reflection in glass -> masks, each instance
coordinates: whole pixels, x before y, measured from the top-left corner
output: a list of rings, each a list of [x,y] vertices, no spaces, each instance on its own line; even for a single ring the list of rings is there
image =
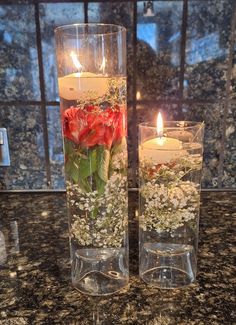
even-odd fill
[[[151,17],[155,15],[154,11],[153,2],[154,1],[146,1],[148,2],[144,2],[144,10],[143,15],[146,17]]]
[[[138,12],[137,21],[137,88],[142,94],[142,100],[155,100],[171,96],[175,98],[179,95],[178,91],[179,87],[180,46],[182,18],[182,1],[169,2],[165,1],[159,1],[155,2],[153,1],[155,16],[143,16],[143,2],[137,2],[137,8]]]
[[[226,53],[226,49],[224,49],[220,48],[220,37],[219,33],[215,32],[198,39],[192,39],[187,50],[186,62],[191,65],[194,64],[204,61],[209,61],[213,59],[218,58],[222,56]]]
[[[3,125],[7,125],[11,160],[11,166],[4,170],[4,174],[3,187],[7,186],[7,189],[39,189],[46,188],[45,153],[44,148],[42,124],[42,115],[40,106],[34,105],[18,105],[17,106],[11,105],[5,105],[4,109],[0,109],[0,120]]]
[[[157,38],[157,24],[153,23],[138,23],[137,26],[137,36],[139,40],[143,40],[144,41],[148,44],[149,44],[156,52],[158,47]]]
[[[186,97],[188,98],[206,100],[216,100],[216,98],[221,98],[225,96],[226,84],[227,55],[228,51],[230,30],[230,24],[233,12],[231,1],[227,0],[215,1],[196,1],[189,1],[188,12],[186,50],[186,65],[185,78],[188,82],[189,86],[185,89]]]

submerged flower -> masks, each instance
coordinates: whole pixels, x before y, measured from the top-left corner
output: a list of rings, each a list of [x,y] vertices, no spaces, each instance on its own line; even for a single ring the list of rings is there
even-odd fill
[[[96,145],[103,145],[110,148],[113,143],[121,141],[122,137],[126,135],[126,122],[125,109],[117,105],[111,108],[107,108],[104,110],[97,106],[88,105],[84,107],[71,107],[65,110],[63,114],[62,120],[63,132],[64,136],[69,139],[75,143],[87,148],[92,147]]]

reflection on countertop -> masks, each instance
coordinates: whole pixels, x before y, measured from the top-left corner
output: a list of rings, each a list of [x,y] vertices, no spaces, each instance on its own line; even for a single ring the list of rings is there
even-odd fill
[[[110,325],[129,324],[145,324],[149,325],[166,324],[234,324],[236,320],[234,289],[235,285],[235,268],[233,260],[235,254],[236,192],[202,192],[202,203],[200,225],[200,238],[198,260],[198,272],[197,283],[181,290],[161,290],[150,288],[138,278],[138,248],[137,222],[135,215],[137,204],[137,193],[132,192],[129,199],[130,205],[130,287],[118,294],[105,298],[84,296],[71,287],[65,193],[43,194],[0,194],[0,324],[77,324],[81,325],[88,324]]]

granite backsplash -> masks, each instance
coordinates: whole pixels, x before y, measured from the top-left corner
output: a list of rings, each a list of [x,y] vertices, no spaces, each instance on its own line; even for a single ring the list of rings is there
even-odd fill
[[[137,187],[136,169],[137,165],[137,123],[154,119],[156,112],[161,110],[166,120],[181,119],[205,122],[204,162],[202,188],[236,188],[236,34],[235,30],[236,20],[236,4],[234,0],[191,0],[153,1],[153,14],[144,16],[144,1],[103,1],[99,2],[79,1],[38,2],[31,0],[2,0],[0,6],[0,55],[1,59],[0,74],[0,127],[7,127],[11,160],[11,167],[0,167],[0,189],[64,189],[62,141],[60,125],[59,104],[55,58],[55,46],[53,30],[56,26],[78,22],[104,22],[124,25],[127,29],[128,120],[129,124],[129,153],[130,187]]]

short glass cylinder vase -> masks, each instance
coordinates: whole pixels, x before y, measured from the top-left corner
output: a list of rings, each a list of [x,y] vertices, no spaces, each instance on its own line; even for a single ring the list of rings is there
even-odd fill
[[[195,281],[197,268],[198,225],[199,221],[200,188],[202,163],[204,124],[202,123],[175,121],[166,122],[162,136],[157,136],[157,131],[155,125],[144,123],[139,125],[139,197],[139,265],[140,277],[147,283],[158,288],[176,288],[188,285]]]
[[[64,146],[67,204],[72,267],[72,284],[81,292],[92,295],[107,295],[118,291],[127,285],[129,273],[128,268],[128,233],[127,152],[126,137],[127,133],[126,102],[126,29],[120,26],[103,24],[75,24],[58,27],[55,32],[56,38],[58,78],[61,118]]]

